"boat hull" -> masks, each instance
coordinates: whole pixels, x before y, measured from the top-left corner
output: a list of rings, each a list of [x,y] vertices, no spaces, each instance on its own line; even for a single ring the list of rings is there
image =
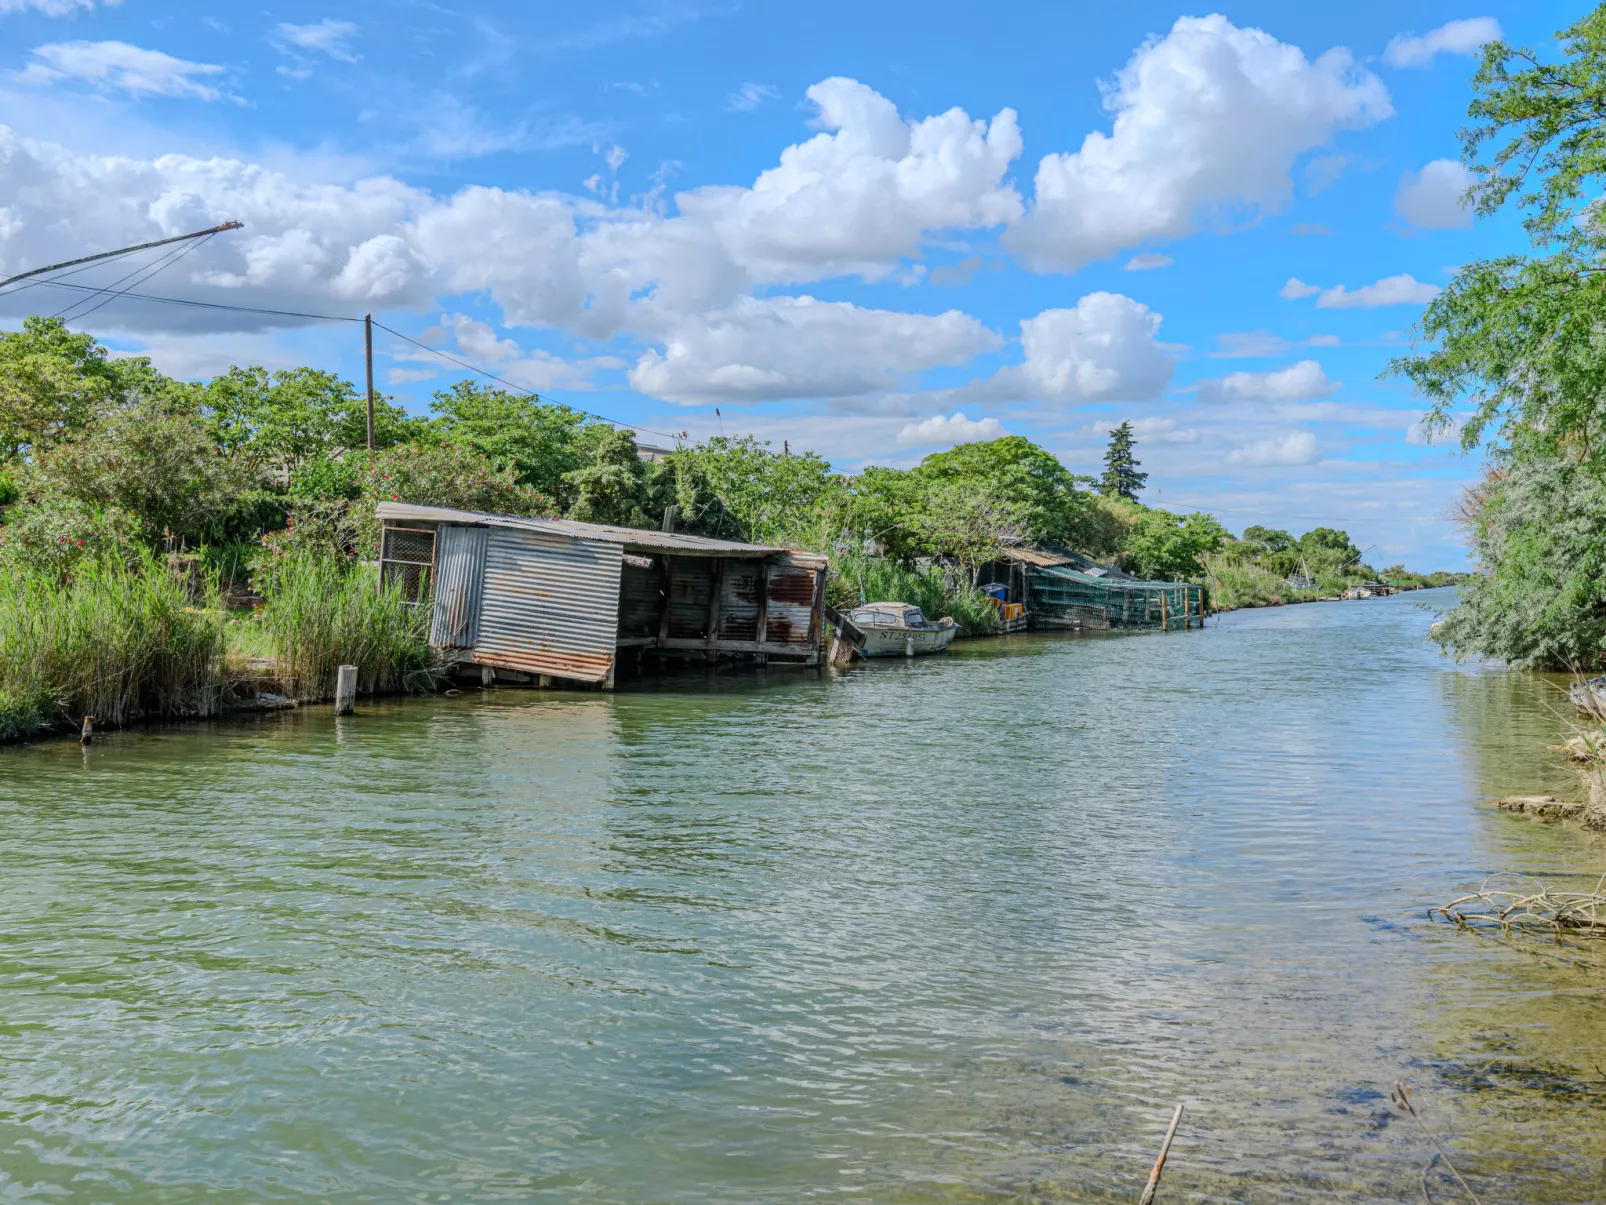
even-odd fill
[[[957,632],[957,625],[931,628],[869,628],[864,631],[865,642],[860,655],[867,657],[919,656],[940,652],[948,647]]]

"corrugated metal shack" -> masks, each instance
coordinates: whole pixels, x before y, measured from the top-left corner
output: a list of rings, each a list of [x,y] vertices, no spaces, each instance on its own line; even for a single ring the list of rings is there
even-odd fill
[[[398,583],[409,599],[432,607],[431,642],[451,664],[477,666],[521,681],[565,679],[611,686],[623,660],[634,668],[644,656],[715,660],[725,657],[815,665],[821,663],[827,562],[824,556],[687,535],[547,519],[515,517],[386,502],[376,512],[383,525],[380,552],[381,580]]]
[[[1180,630],[1203,623],[1206,600],[1203,587],[1187,583],[1156,582],[1137,578],[1068,550],[1019,547],[1004,550],[1002,561],[983,567],[983,574],[1009,586],[1009,601],[1024,603],[1032,629],[1094,629],[1155,627]]]

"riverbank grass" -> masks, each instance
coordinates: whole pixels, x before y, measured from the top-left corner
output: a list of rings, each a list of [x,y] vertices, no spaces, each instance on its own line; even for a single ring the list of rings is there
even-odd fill
[[[963,635],[987,635],[999,631],[998,608],[984,592],[948,572],[934,567],[911,567],[890,559],[868,556],[852,551],[832,553],[831,577],[834,605],[845,610],[862,602],[893,601],[917,605],[929,621],[946,617],[954,618]]]
[[[429,610],[406,603],[397,589],[378,589],[375,567],[308,552],[285,555],[259,571],[257,579],[265,600],[259,620],[239,626],[242,636],[271,657],[274,677],[300,702],[332,698],[337,667],[343,663],[357,665],[359,693],[381,693],[429,689],[435,684],[428,640]]]
[[[113,557],[79,562],[65,583],[56,572],[13,565],[0,575],[0,741],[76,726],[88,714],[99,724],[114,727],[145,717],[212,715],[221,705],[218,669],[225,644],[223,616],[214,597],[201,606],[191,606],[185,583],[175,580],[158,557],[145,552],[127,561]]]

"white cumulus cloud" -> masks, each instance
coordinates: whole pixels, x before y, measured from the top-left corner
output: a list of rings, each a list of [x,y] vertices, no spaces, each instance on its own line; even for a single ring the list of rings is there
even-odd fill
[[[916,254],[926,231],[994,226],[1013,221],[1021,212],[1020,198],[1003,178],[1022,147],[1014,110],[1004,109],[989,122],[974,120],[957,108],[917,121],[906,121],[888,99],[858,81],[838,77],[822,81],[806,90],[824,133],[782,151],[779,165],[762,173],[751,188],[711,186],[680,193],[675,200],[686,221],[713,231],[732,256],[759,280],[790,284],[853,272],[873,278],[886,275],[900,258]]]
[[[1461,199],[1477,177],[1458,160],[1442,158],[1427,163],[1419,172],[1407,172],[1402,175],[1394,200],[1395,213],[1411,225],[1426,229],[1464,229],[1473,226],[1473,214]]]
[[[664,350],[648,349],[629,374],[632,387],[653,396],[684,403],[851,397],[897,388],[900,375],[964,362],[1001,344],[1000,338],[973,318],[956,310],[933,316],[869,309],[806,297],[744,298],[729,309],[702,316],[664,339]]]
[[[1127,271],[1142,271],[1159,269],[1171,266],[1175,263],[1173,258],[1167,255],[1155,253],[1142,253],[1132,256],[1122,268]]]
[[[896,437],[897,445],[921,447],[941,444],[946,447],[967,443],[987,441],[1005,436],[1008,432],[997,419],[989,417],[973,421],[961,411],[950,416],[938,415],[903,426]]]
[[[1308,284],[1295,277],[1291,276],[1279,291],[1279,296],[1287,300],[1297,300],[1321,292],[1321,287]]]
[[[1392,114],[1388,93],[1376,76],[1356,67],[1348,51],[1332,49],[1312,62],[1296,47],[1282,43],[1259,29],[1239,29],[1219,15],[1180,18],[1166,36],[1146,42],[1119,73],[1106,95],[1106,107],[1115,115],[1111,133],[1090,132],[1076,152],[1047,155],[1038,165],[1033,208],[1005,234],[1005,243],[1034,271],[1070,271],[1143,241],[1187,236],[1209,212],[1246,207],[1272,213],[1292,196],[1291,170],[1298,155],[1326,144],[1339,130],[1367,126]]]
[[[103,91],[123,91],[135,96],[148,95],[195,98],[209,101],[219,99],[221,90],[201,81],[223,74],[222,66],[191,62],[119,41],[90,42],[82,40],[38,46],[24,70],[16,75],[19,82],[41,84],[66,80],[81,81]]]
[[[1382,278],[1373,284],[1350,290],[1342,285],[1322,290],[1316,304],[1318,308],[1372,308],[1402,304],[1425,304],[1437,296],[1441,290],[1432,284],[1418,281],[1408,273]]]
[[[1329,379],[1316,360],[1305,360],[1280,370],[1261,372],[1233,372],[1221,378],[1199,382],[1197,397],[1203,401],[1298,401],[1330,396],[1338,385]]]
[[[1487,43],[1500,39],[1503,31],[1494,17],[1477,17],[1451,21],[1421,36],[1402,34],[1393,38],[1385,49],[1384,58],[1389,65],[1396,67],[1426,67],[1439,53],[1471,54]]]
[[[998,370],[993,376],[954,392],[956,397],[974,397],[980,400],[1034,400],[1058,406],[1090,401],[1139,401],[1158,400],[1176,367],[1172,355],[1156,341],[1162,317],[1125,295],[1099,292],[1083,296],[1072,309],[1050,309],[1021,322],[1022,363]]]
[[[1228,464],[1252,467],[1299,466],[1315,463],[1319,457],[1315,436],[1309,432],[1295,432],[1279,437],[1271,437],[1251,442],[1232,452],[1226,458]]]

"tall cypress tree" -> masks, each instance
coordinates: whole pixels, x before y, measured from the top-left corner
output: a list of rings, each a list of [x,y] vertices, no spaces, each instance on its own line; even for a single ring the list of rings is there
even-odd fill
[[[1144,488],[1148,474],[1139,471],[1140,464],[1134,457],[1135,440],[1130,421],[1123,421],[1111,434],[1104,460],[1105,469],[1100,482],[1100,492],[1107,497],[1120,497],[1130,501],[1137,501],[1138,493]]]

